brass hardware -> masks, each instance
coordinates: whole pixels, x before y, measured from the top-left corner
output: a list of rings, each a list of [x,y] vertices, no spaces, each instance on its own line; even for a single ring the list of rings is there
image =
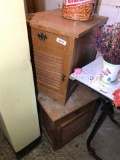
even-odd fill
[[[38,33],[38,38],[41,40],[45,41],[46,38],[47,40],[47,36],[46,35],[42,33]]]
[[[64,73],[62,76],[62,81],[64,81],[66,76]]]
[[[75,112],[77,116],[79,114],[81,113],[81,110],[78,110]]]

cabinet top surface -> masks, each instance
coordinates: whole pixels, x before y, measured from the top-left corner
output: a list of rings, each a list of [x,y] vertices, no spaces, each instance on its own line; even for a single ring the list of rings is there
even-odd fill
[[[57,10],[52,10],[41,12],[39,12],[27,15],[27,21],[30,26],[38,29],[42,29],[47,31],[49,32],[58,33],[66,35],[75,37],[79,37],[90,31],[92,29],[101,25],[102,25],[107,22],[108,18],[109,17],[106,17],[98,15],[94,15],[93,20],[81,22],[79,21],[69,20],[62,17],[62,14],[60,9],[55,9]]]
[[[88,89],[87,88],[82,86],[83,85],[79,85],[72,95],[71,96],[65,105],[61,105],[60,103],[44,94],[45,93],[39,92],[38,101],[40,102],[41,106],[49,116],[50,117],[52,121],[57,121],[73,112],[79,109],[86,107],[92,102],[95,102],[99,97],[98,95],[92,92]]]

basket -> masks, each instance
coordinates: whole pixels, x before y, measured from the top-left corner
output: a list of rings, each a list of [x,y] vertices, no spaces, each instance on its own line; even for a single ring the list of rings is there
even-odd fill
[[[66,3],[63,3],[62,12],[62,16],[65,18],[73,20],[83,21],[92,20],[93,18],[93,12],[92,14],[93,10],[94,3],[90,3],[79,6],[68,7],[64,4]]]

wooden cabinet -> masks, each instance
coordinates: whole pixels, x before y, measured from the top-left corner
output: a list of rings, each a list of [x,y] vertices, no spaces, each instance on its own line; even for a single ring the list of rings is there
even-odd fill
[[[44,91],[56,99],[59,97],[59,98],[61,102],[64,94],[65,96],[66,88],[67,84],[66,84],[69,78],[69,66],[71,57],[67,54],[65,53],[68,53],[69,45],[69,37],[62,35],[58,34],[54,34],[50,32],[44,31],[46,30],[41,30],[33,28],[31,29],[32,33],[32,38],[34,53],[34,58],[36,74],[37,81],[37,85],[38,91]],[[66,41],[66,45],[62,45],[55,40],[58,38],[59,38],[62,40]],[[47,37],[46,38],[45,40],[40,40],[40,35],[42,35],[42,34]],[[39,37],[38,35],[39,33]]]
[[[32,13],[40,11],[39,10],[39,0],[24,0],[24,2],[26,6],[27,9],[26,9],[28,13]]]
[[[97,104],[98,100],[98,95],[97,95],[81,85],[76,88],[76,89],[72,95],[67,102],[65,106],[60,104],[51,98],[40,92],[38,98],[39,104],[40,102],[40,107],[41,111],[40,112],[41,116],[42,128],[49,140],[54,150],[56,150],[60,148],[65,144],[71,140],[73,138],[79,134],[85,132],[88,128],[98,108]]]
[[[65,104],[67,100],[73,91],[76,87],[76,84],[69,79],[69,75],[73,72],[75,68],[84,66],[90,62],[94,59],[96,54],[92,47],[90,47],[90,43],[92,43],[90,36],[94,28],[99,27],[105,23],[108,18],[95,15],[92,21],[81,22],[64,19],[61,15],[61,10],[57,9],[58,10],[53,10],[42,12],[38,12],[29,16],[29,19],[27,20],[28,24],[31,28],[30,34],[31,34],[33,52],[33,56],[35,67],[35,71],[37,86],[38,91],[41,91],[52,97],[58,101],[62,104]]]

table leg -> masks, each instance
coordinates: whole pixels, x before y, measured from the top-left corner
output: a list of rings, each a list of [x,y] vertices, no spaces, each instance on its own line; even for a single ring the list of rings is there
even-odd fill
[[[113,122],[118,126],[120,127],[120,123],[118,122],[114,119],[114,107],[111,103],[109,106],[109,117],[111,120]]]
[[[101,158],[99,158],[96,154],[94,150],[91,146],[91,142],[98,130],[102,124],[104,120],[105,120],[109,113],[109,106],[108,102],[104,99],[102,99],[102,103],[104,107],[103,106],[102,111],[93,129],[91,133],[88,138],[87,143],[87,147],[90,154],[97,160],[101,160]]]

